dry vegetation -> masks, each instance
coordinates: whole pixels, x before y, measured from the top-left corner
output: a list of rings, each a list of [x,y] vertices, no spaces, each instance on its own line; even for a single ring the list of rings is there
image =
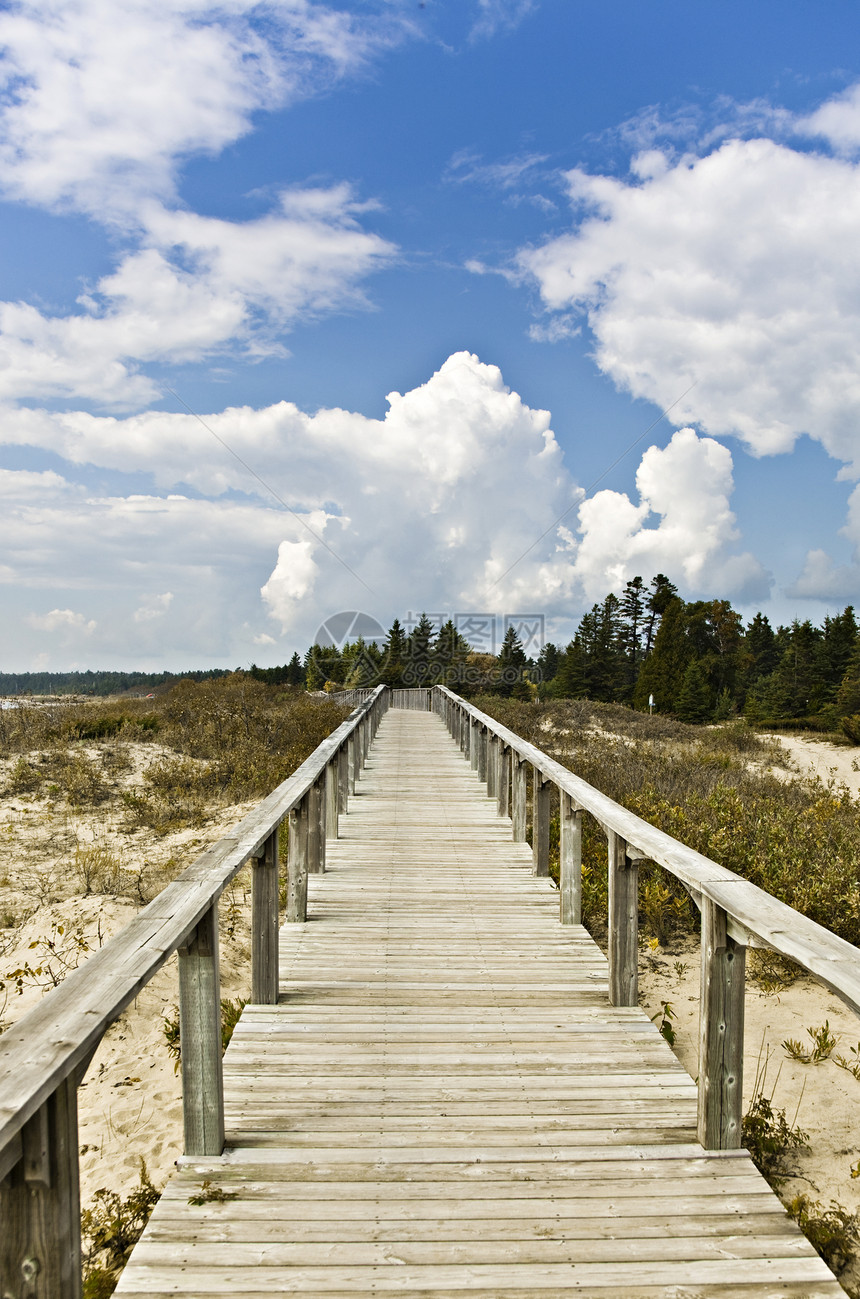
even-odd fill
[[[220,838],[251,805],[292,772],[345,716],[346,710],[298,691],[268,686],[238,674],[215,681],[183,682],[156,699],[16,701],[0,713],[0,1033],[129,920],[210,843]],[[147,985],[131,1008],[109,1029],[79,1091],[82,1186],[89,1299],[109,1295],[132,1233],[154,1196],[150,1184],[162,1185],[181,1149],[181,1096],[170,1044],[177,998],[175,958]],[[249,992],[248,883],[242,871],[220,900],[222,995],[230,1012]],[[149,1173],[141,1180],[140,1155],[145,1156]]]
[[[860,803],[843,783],[787,770],[792,763],[778,741],[759,736],[741,721],[707,729],[613,705],[577,700],[537,704],[488,697],[473,702],[624,806],[802,911],[855,944],[860,946]],[[799,1225],[837,1274],[849,1295],[860,1297],[860,1023],[826,989],[774,953],[751,950],[746,1008],[744,1141]],[[693,1077],[697,1074],[699,977],[698,915],[681,886],[661,868],[643,863],[640,869],[640,1000]],[[601,831],[584,818],[584,920],[598,941],[605,941],[607,904],[606,841]],[[553,822],[551,869],[557,873],[558,815]]]

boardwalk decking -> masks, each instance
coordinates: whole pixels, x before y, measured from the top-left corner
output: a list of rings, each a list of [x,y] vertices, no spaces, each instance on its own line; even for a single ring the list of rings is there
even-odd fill
[[[743,1153],[705,1153],[695,1142],[696,1088],[643,1011],[608,1006],[606,962],[583,928],[558,925],[558,895],[548,881],[533,878],[530,849],[517,843],[434,713],[388,712],[336,843],[328,843],[327,874],[312,878],[308,923],[284,926],[281,936],[281,1004],[246,1008],[225,1059],[227,1147],[221,1159],[188,1159],[171,1181],[115,1292],[121,1296],[310,1295],[339,1299],[391,1294],[424,1299],[512,1299],[569,1294],[634,1299],[825,1297],[844,1293]],[[231,1199],[190,1205],[205,1179]]]

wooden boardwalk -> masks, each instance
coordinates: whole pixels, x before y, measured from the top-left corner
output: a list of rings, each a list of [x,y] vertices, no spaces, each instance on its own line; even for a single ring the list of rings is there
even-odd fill
[[[392,710],[387,713],[337,841],[328,843],[326,875],[312,877],[308,921],[281,930],[281,1001],[277,1007],[246,1007],[225,1058],[227,1148],[221,1158],[186,1158],[167,1188],[115,1292],[121,1296],[310,1295],[341,1299],[392,1293],[414,1299],[511,1299],[568,1294],[635,1299],[819,1298],[843,1293],[743,1152],[705,1153],[695,1140],[697,1089],[642,1010],[608,1006],[606,961],[582,927],[558,925],[558,894],[548,881],[532,876],[530,849],[518,843],[435,714]],[[190,1205],[205,1181],[229,1198]]]

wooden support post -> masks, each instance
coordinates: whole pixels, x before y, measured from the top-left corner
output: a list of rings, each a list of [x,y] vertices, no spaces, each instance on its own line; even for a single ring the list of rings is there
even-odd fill
[[[537,769],[533,767],[533,836],[532,840],[533,856],[534,875],[545,877],[549,875],[550,786]]]
[[[304,923],[307,917],[308,795],[289,814],[289,832],[286,921]]]
[[[338,780],[338,759],[336,757],[327,764],[325,775],[325,826],[326,838],[338,839],[338,805],[339,801]]]
[[[487,769],[486,774],[487,796],[492,799],[497,798],[499,741],[496,737],[488,732],[487,739]]]
[[[469,747],[470,765],[472,770],[477,771],[479,762],[479,750],[480,734],[477,722],[472,718],[470,718],[469,727]]]
[[[252,1004],[275,1005],[278,1001],[278,982],[279,978],[278,947],[279,884],[278,873],[278,829],[276,828],[263,845],[262,855],[252,859],[251,992]]]
[[[507,817],[509,810],[510,775],[511,763],[511,750],[505,745],[500,743],[498,763],[497,809],[499,817]]]
[[[726,912],[704,895],[701,900],[701,983],[698,1097],[698,1138],[705,1149],[738,1149],[741,1145],[742,1118],[744,1006],[745,980],[745,947],[728,936]]]
[[[478,763],[477,768],[479,781],[483,783],[487,780],[488,735],[486,730],[483,726],[479,726],[477,738],[478,746]]]
[[[354,796],[356,791],[357,771],[357,737],[354,730],[349,737],[347,742],[348,760],[348,793]]]
[[[514,842],[525,842],[527,835],[527,773],[525,761],[517,754],[512,754],[512,836]]]
[[[612,1006],[638,1006],[638,866],[627,857],[625,840],[610,829],[608,833],[609,951],[609,999]]]
[[[80,1299],[82,1293],[77,1105],[77,1076],[67,1077],[21,1130],[23,1155],[0,1185],[0,1295],[23,1299]]]
[[[309,874],[325,873],[325,812],[322,782],[318,779],[311,787],[308,794],[308,837],[307,868]]]
[[[179,960],[180,1028],[185,1154],[190,1155],[221,1155],[224,1145],[224,1121],[218,923],[218,905],[216,900],[203,916],[184,946],[178,949]]]
[[[569,794],[560,790],[560,924],[581,924],[581,906],[582,884],[581,864],[582,858],[582,813],[574,808],[573,801]]]
[[[348,744],[344,743],[340,747],[337,760],[338,772],[338,810],[340,814],[347,814],[348,810],[349,780],[349,769]]]

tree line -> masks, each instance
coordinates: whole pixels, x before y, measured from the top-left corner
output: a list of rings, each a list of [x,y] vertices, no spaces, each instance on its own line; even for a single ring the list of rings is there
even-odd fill
[[[853,717],[860,719],[860,631],[851,605],[816,627],[809,619],[775,627],[759,612],[747,624],[727,599],[684,601],[667,575],[658,574],[647,584],[640,575],[627,582],[621,594],[610,593],[584,615],[566,647],[547,642],[536,657],[528,657],[513,627],[508,628],[498,656],[475,651],[450,620],[437,629],[425,614],[407,634],[396,618],[383,643],[358,640],[339,647],[314,645],[279,669],[250,669],[260,679],[301,686],[313,691],[357,688],[384,683],[393,688],[444,683],[466,696],[484,693],[532,697],[585,698],[669,714],[687,722],[711,722],[743,715],[752,723],[792,724],[813,729],[851,731]]]

